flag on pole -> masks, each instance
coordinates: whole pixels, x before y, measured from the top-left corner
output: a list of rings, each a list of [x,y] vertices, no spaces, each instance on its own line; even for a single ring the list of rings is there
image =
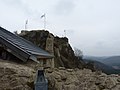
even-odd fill
[[[41,18],[45,17],[45,15],[44,13],[41,17]]]
[[[28,20],[26,20],[26,24],[28,24]]]

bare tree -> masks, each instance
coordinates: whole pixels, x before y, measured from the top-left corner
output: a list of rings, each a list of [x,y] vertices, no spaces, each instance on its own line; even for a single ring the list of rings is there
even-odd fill
[[[75,47],[74,46],[74,50],[75,56],[79,58],[80,59],[82,59],[83,55],[83,52],[79,49]]]

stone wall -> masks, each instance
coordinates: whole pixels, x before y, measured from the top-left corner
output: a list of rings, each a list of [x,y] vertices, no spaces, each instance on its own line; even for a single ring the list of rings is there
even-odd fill
[[[46,75],[48,79],[49,83],[49,90],[120,90],[120,76],[116,75],[107,75],[101,72],[92,72],[91,70],[87,69],[80,70],[78,69],[66,69],[63,67],[59,67],[61,68],[47,69],[46,71]]]
[[[65,69],[64,67],[61,67],[57,68],[51,68],[45,69],[45,75],[48,80],[48,90],[120,90],[120,76],[118,75],[107,75],[101,72],[92,72],[92,71],[88,69],[84,69],[82,70],[75,68],[77,69]],[[26,65],[15,63],[8,61],[0,60],[0,90],[34,90],[34,82],[35,78],[36,70],[31,67],[26,66]]]
[[[35,73],[34,69],[31,68],[26,66],[15,63],[11,63],[11,62],[3,60],[0,60],[0,90],[33,90],[34,84]]]

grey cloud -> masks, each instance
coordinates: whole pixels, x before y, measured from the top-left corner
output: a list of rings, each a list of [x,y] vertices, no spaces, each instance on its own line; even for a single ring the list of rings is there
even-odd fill
[[[13,8],[17,10],[15,11],[19,10],[17,11],[22,11],[22,13],[30,15],[32,14],[32,11],[28,6],[23,0],[3,0],[2,2],[6,4],[8,7],[12,7]]]
[[[74,9],[76,5],[76,1],[75,3],[76,0],[59,0],[56,6],[55,13],[62,15],[62,14],[66,15],[64,14],[68,14],[72,13],[72,12]]]
[[[0,12],[1,10],[0,19],[0,25],[7,29],[12,31],[16,30],[20,30],[24,28],[24,24],[26,19],[33,18],[29,20],[29,26],[28,24],[29,29],[34,28],[39,28],[43,27],[43,23],[41,19],[40,18],[41,14],[46,13],[47,23],[47,29],[54,34],[59,36],[64,35],[64,30],[66,30],[67,35],[69,38],[71,45],[74,47],[80,48],[84,53],[84,54],[93,55],[111,55],[120,54],[120,45],[119,47],[120,41],[120,11],[120,0],[70,0],[0,0]]]

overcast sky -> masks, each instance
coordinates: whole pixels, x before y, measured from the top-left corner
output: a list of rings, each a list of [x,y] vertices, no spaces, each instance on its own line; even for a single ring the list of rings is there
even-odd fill
[[[43,25],[44,21],[41,17],[45,12],[46,14],[47,30],[48,30],[55,35],[60,36],[64,36],[64,30],[66,30],[66,34],[72,47],[76,47],[82,50],[85,56],[86,55],[101,56],[120,55],[120,0],[0,0],[0,26],[1,26],[7,29],[12,32],[17,30],[19,32],[24,29],[25,25],[25,22],[28,18],[28,29],[43,29]]]

